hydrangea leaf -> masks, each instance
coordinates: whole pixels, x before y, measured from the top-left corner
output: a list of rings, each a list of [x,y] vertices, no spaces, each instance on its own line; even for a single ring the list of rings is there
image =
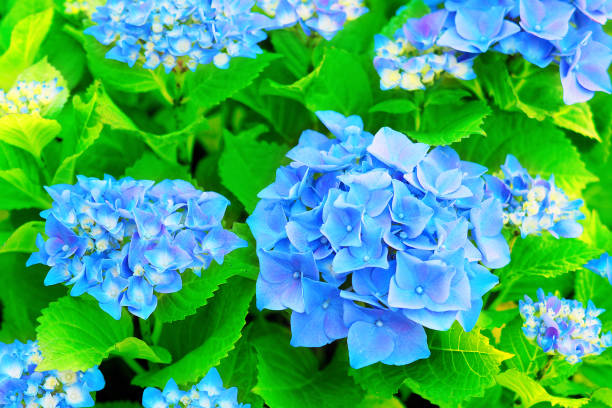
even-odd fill
[[[586,398],[563,398],[550,395],[541,385],[531,378],[516,369],[510,369],[500,374],[495,377],[496,381],[501,385],[517,393],[524,407],[528,408],[542,402],[548,402],[553,406],[559,406],[565,408],[579,408],[586,404],[589,400]]]
[[[456,322],[449,331],[429,333],[430,357],[405,366],[387,366],[379,363],[359,370],[350,370],[357,382],[373,394],[387,396],[394,394],[402,383],[406,382],[412,391],[433,403],[445,407],[453,407],[470,397],[481,396],[486,389],[494,385],[494,376],[499,372],[501,363],[513,355],[490,346],[488,338],[484,336],[476,329],[466,333]]]
[[[167,179],[182,179],[187,181],[191,181],[191,177],[187,168],[178,164],[168,162],[159,158],[155,155],[149,152],[145,152],[142,157],[135,162],[132,166],[126,169],[125,175],[137,179],[141,179],[152,180],[158,182]]]
[[[524,61],[527,72],[531,72],[531,74],[523,75],[521,79],[515,80],[514,85],[518,100],[518,106],[528,117],[543,120],[559,110],[565,105],[563,101],[563,91],[562,86],[559,80],[559,75],[557,67],[549,67],[545,69],[541,69]]]
[[[51,65],[61,72],[67,84],[67,88],[74,89],[79,83],[84,76],[87,70],[87,63],[85,51],[81,45],[75,38],[64,31],[64,21],[60,19],[54,19],[53,23],[50,30],[39,51],[39,56],[45,56]]]
[[[162,332],[158,345],[168,349],[174,358],[174,363],[154,371],[147,372],[137,375],[131,383],[141,386],[153,386],[163,388],[169,379],[173,378],[179,385],[183,385],[195,382],[206,374],[210,368],[218,364],[234,347],[235,343],[239,340],[251,300],[254,294],[254,286],[249,282],[237,277],[222,286],[211,301],[204,307],[199,309],[198,313],[166,327]]]
[[[229,68],[225,70],[219,69],[211,64],[199,66],[194,74],[189,76],[186,81],[187,95],[203,109],[208,109],[220,103],[235,94],[235,93],[251,84],[272,61],[281,56],[275,54],[265,53],[254,58],[232,58]]]
[[[254,251],[255,245],[254,243],[248,247],[237,249],[226,255],[223,264],[219,265],[214,262],[203,272],[201,278],[190,272],[183,273],[183,288],[179,291],[174,293],[159,295],[158,300],[158,305],[154,316],[164,322],[171,322],[183,319],[195,313],[201,307],[207,304],[212,297],[215,291],[231,277],[237,275],[248,276],[248,269],[256,274],[258,270],[258,263]],[[238,225],[234,224],[234,232],[246,239],[237,229]]]
[[[42,283],[48,268],[40,266],[25,267],[28,255],[20,253],[7,253],[0,255],[0,278],[2,282],[2,290],[0,290],[0,303],[2,307],[2,320],[0,324],[0,341],[10,343],[17,339],[21,341],[26,341],[35,337],[36,318],[40,315],[40,311],[53,301],[64,294],[65,290],[60,287],[45,287]]]
[[[503,327],[501,334],[501,339],[498,346],[501,350],[508,352],[515,356],[505,361],[505,365],[509,368],[516,369],[530,376],[535,376],[545,365],[548,360],[548,356],[533,342],[527,339],[522,330],[523,321],[521,317],[517,315],[512,321]],[[514,309],[515,314],[518,314],[518,310]]]
[[[508,110],[515,106],[517,102],[517,96],[510,77],[506,63],[507,58],[501,54],[493,53],[486,53],[478,56],[474,63],[474,70],[477,76],[477,80],[492,98],[496,105],[503,109]]]
[[[605,251],[612,252],[612,232],[603,223],[599,214],[596,210],[588,211],[590,210],[585,210],[582,212],[586,213],[586,217],[582,224],[584,228],[583,233],[579,238],[581,240],[591,246]]]
[[[492,172],[497,171],[504,161],[507,154],[513,154],[532,175],[539,175],[544,178],[548,178],[554,173],[555,181],[568,195],[571,199],[579,197],[586,184],[597,180],[597,177],[587,170],[576,149],[560,130],[548,122],[541,122],[528,118],[520,113],[497,112],[485,120],[484,129],[487,136],[474,136],[453,146],[459,153],[462,159],[476,162],[489,168]]]
[[[30,221],[16,228],[0,248],[0,253],[16,252],[31,253],[37,251],[37,248],[35,244],[36,236],[40,233],[44,233],[44,222],[40,221]]]
[[[371,105],[373,99],[368,75],[362,67],[359,59],[354,55],[344,50],[335,48],[328,48],[324,54],[322,59],[315,69],[307,76],[290,85],[282,85],[271,80],[266,81],[260,91],[267,94],[281,96],[293,99],[304,104],[310,111],[315,112],[321,110],[333,110],[348,115],[366,113]]]
[[[557,239],[547,234],[542,236],[530,236],[516,241],[512,249],[512,259],[509,265],[498,271],[503,283],[511,279],[523,279],[529,277],[539,276],[548,278],[558,276],[573,271],[581,269],[586,262],[599,256],[603,251],[591,247],[580,240],[572,239]]]
[[[370,113],[380,112],[384,112],[394,114],[406,114],[412,112],[418,108],[411,100],[407,99],[389,99],[376,104],[369,109]]]
[[[266,329],[267,334],[255,340],[259,363],[258,367],[259,371],[258,380],[255,392],[263,397],[267,405],[271,408],[307,408],[312,407],[341,408],[355,406],[363,399],[363,392],[346,372],[347,362],[337,357],[323,369],[319,370],[317,360],[311,350],[304,348],[295,348],[289,345],[289,333],[283,329],[268,325]]]
[[[0,170],[0,209],[8,210],[30,208],[36,208],[45,209],[51,207],[51,201],[49,200],[39,184],[33,182],[23,170],[18,168],[4,170]]]
[[[106,85],[125,92],[138,93],[152,91],[160,89],[160,82],[164,87],[165,85],[157,72],[161,72],[161,68],[156,71],[148,70],[138,66],[130,68],[127,64],[117,61],[104,58],[108,49],[91,36],[85,35],[83,38],[83,44],[87,57],[88,65],[95,78],[99,78]]]
[[[297,78],[301,78],[307,75],[311,61],[311,51],[305,43],[306,36],[302,32],[294,31],[277,30],[270,32],[270,39],[276,51],[283,56],[283,62],[292,74]]]
[[[404,406],[398,399],[394,397],[388,398],[384,398],[376,396],[370,395],[366,395],[366,396],[356,408],[403,408]]]
[[[53,8],[49,8],[41,12],[29,15],[19,21],[14,27],[11,33],[11,38],[9,47],[5,53],[0,57],[0,66],[4,68],[0,71],[0,89],[7,89],[11,87],[20,73],[30,66],[31,66],[35,59],[40,47],[50,28],[53,16]]]
[[[602,141],[596,129],[594,121],[593,114],[589,105],[585,103],[577,104],[564,106],[552,115],[553,122],[558,126],[572,131],[601,142]]]
[[[31,153],[36,159],[41,160],[42,151],[61,131],[61,126],[57,121],[43,118],[37,115],[23,114],[12,114],[0,117],[0,141],[13,145]]]
[[[142,359],[150,361],[154,363],[162,363],[167,364],[171,362],[172,358],[169,352],[165,348],[158,346],[150,346],[141,339],[134,337],[128,337],[110,347],[106,352],[109,354],[120,356],[124,358],[135,359]]]
[[[489,115],[491,111],[487,104],[481,101],[473,101],[462,104],[461,109],[457,109],[456,104],[438,105],[432,105],[425,109],[421,118],[421,124],[418,131],[405,131],[409,136],[420,142],[433,145],[447,145],[476,134],[484,135],[485,133],[481,126],[485,117]]]
[[[99,364],[106,357],[113,346],[131,336],[133,331],[133,325],[128,313],[124,313],[118,322],[100,308],[95,300],[88,296],[74,297],[66,296],[52,303],[42,312],[36,332],[43,356],[43,360],[36,370],[85,370]]]
[[[12,30],[18,22],[29,15],[45,11],[55,6],[53,0],[21,0],[19,1],[15,1],[15,3],[7,13],[0,13],[4,16],[0,22],[0,42],[2,49],[6,49],[9,47]]]
[[[266,131],[262,125],[235,136],[226,131],[224,135],[225,147],[219,161],[219,172],[223,185],[231,191],[240,201],[249,213],[253,211],[258,201],[257,193],[274,181],[275,172],[288,150],[287,146],[257,140],[257,136]]]

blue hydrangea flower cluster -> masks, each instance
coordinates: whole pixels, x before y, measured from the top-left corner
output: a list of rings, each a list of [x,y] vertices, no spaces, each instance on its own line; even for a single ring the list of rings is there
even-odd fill
[[[581,302],[575,300],[559,299],[550,292],[547,297],[540,288],[537,293],[538,300],[536,303],[526,295],[524,301],[519,301],[520,314],[524,320],[523,331],[526,337],[530,339],[536,339],[539,346],[547,353],[558,353],[564,356],[569,363],[574,364],[581,361],[584,357],[601,354],[606,348],[612,346],[612,332],[601,334],[602,324],[598,316],[606,310],[597,309],[590,300],[586,309]]]
[[[64,2],[64,10],[65,14],[78,16],[80,15],[91,16],[95,11],[96,7],[101,6],[105,2],[102,0],[68,0]]]
[[[451,49],[436,46],[437,41],[444,26],[448,13],[444,10],[440,10],[419,19],[415,18],[407,20],[403,27],[396,31],[393,40],[381,34],[375,35],[375,52],[374,65],[381,79],[380,86],[383,91],[398,87],[407,90],[425,89],[426,85],[432,83],[441,73],[447,73],[464,80],[474,79],[476,75],[473,71],[473,55],[458,53]]]
[[[455,50],[462,55],[456,59],[470,58],[491,49],[508,54],[520,53],[527,61],[544,68],[553,62],[559,64],[565,102],[569,104],[590,100],[596,91],[612,92],[612,85],[607,71],[612,59],[612,38],[604,32],[602,27],[612,15],[612,3],[608,1],[535,0],[446,0],[442,8],[418,20],[409,21],[403,33],[396,35],[406,40],[420,52],[434,46]],[[443,3],[437,0],[435,4]],[[408,69],[414,69],[411,64]]]
[[[225,408],[250,408],[250,404],[242,404],[237,402],[237,395],[238,391],[236,387],[225,389],[223,386],[222,380],[216,368],[211,368],[207,374],[198,384],[193,386],[189,391],[181,391],[174,380],[170,379],[162,391],[156,388],[149,387],[144,390],[142,403],[145,408],[192,408],[208,407],[212,408],[216,407]]]
[[[78,296],[87,292],[99,301],[100,307],[116,319],[120,318],[123,305],[136,316],[146,319],[156,309],[157,301],[156,293],[171,293],[179,291],[182,286],[181,273],[189,269],[198,275],[214,260],[221,265],[225,255],[237,248],[244,247],[248,244],[231,232],[224,229],[221,224],[229,200],[216,193],[199,191],[188,182],[180,180],[166,180],[156,184],[150,181],[125,178],[118,180],[106,175],[103,180],[78,176],[77,185],[58,185],[45,188],[54,200],[52,209],[41,212],[41,216],[46,219],[45,232],[48,237],[46,242],[39,233],[36,244],[40,250],[30,257],[28,264],[42,263],[51,267],[44,283],[50,285],[61,283],[72,286],[71,295]]]
[[[583,203],[582,199],[570,200],[561,188],[555,185],[553,176],[547,181],[538,176],[533,179],[513,155],[507,155],[505,163],[501,168],[504,177],[499,178],[495,176],[485,175],[487,195],[492,196],[501,201],[504,212],[504,224],[519,227],[522,237],[533,234],[539,235],[543,230],[549,231],[554,237],[577,238],[582,234],[583,228],[577,221],[586,218],[579,210]]]
[[[607,278],[611,285],[612,283],[612,258],[608,253],[604,253],[600,258],[589,261],[584,267],[588,269],[604,278]]]
[[[58,78],[48,81],[39,82],[37,81],[19,81],[7,92],[0,90],[0,117],[10,114],[25,114],[40,113],[51,104],[64,88],[58,85]]]
[[[91,19],[98,24],[87,29],[84,32],[92,35],[104,45],[114,45],[105,57],[133,65],[140,60],[145,68],[154,69],[162,63],[167,73],[176,67],[194,70],[200,64],[214,63],[219,68],[228,68],[231,57],[245,57],[254,58],[262,51],[257,44],[267,38],[264,28],[269,28],[273,21],[262,14],[250,11],[256,0],[148,0],[144,1],[126,0],[108,0],[104,6],[97,8]]]
[[[327,40],[331,40],[343,27],[345,23],[356,19],[369,11],[364,5],[363,0],[258,0],[257,4],[265,13],[274,18],[276,28],[280,28],[292,26],[299,24],[307,35],[311,35],[311,30],[314,30]]]
[[[30,341],[23,343],[16,341],[11,344],[0,343],[0,406],[9,408],[34,407],[50,408],[89,407],[95,406],[91,393],[103,389],[105,385],[104,377],[97,367],[92,368],[84,372],[62,371],[36,371],[36,367],[43,359],[37,343]]]
[[[257,241],[260,271],[257,283],[257,307],[275,310],[291,309],[292,345],[318,347],[347,336],[351,366],[358,368],[380,361],[386,364],[403,365],[429,356],[424,327],[447,331],[456,319],[468,331],[474,326],[483,304],[481,297],[499,282],[486,267],[499,268],[509,263],[509,247],[502,234],[502,208],[498,200],[484,197],[484,166],[463,161],[451,147],[437,147],[429,151],[429,145],[412,142],[403,134],[386,127],[373,135],[363,130],[362,118],[325,111],[316,114],[335,138],[310,130],[304,131],[297,146],[286,155],[294,162],[277,170],[276,181],[259,193],[260,201],[247,221]]]

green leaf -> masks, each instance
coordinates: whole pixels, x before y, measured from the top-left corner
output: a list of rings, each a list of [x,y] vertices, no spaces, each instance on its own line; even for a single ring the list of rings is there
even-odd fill
[[[221,287],[212,300],[196,314],[168,326],[162,332],[158,345],[168,349],[173,356],[175,362],[156,371],[146,372],[135,377],[132,381],[134,385],[163,387],[171,377],[180,385],[196,382],[208,372],[210,368],[218,364],[234,347],[235,343],[239,340],[249,306],[254,293],[254,285],[243,278],[236,277]]]
[[[433,403],[445,407],[454,407],[467,398],[483,395],[484,390],[494,385],[494,376],[499,372],[502,361],[509,359],[513,355],[496,349],[489,344],[489,340],[476,329],[466,334],[456,322],[448,332],[433,332],[428,335],[431,354],[429,358],[415,362],[405,366],[388,366],[380,363],[357,370],[351,370],[358,383],[375,395],[388,396],[394,394],[402,383],[406,383],[412,391]]]
[[[524,61],[525,68],[523,73],[520,75],[521,79],[516,80],[514,85],[518,98],[518,106],[528,117],[543,120],[549,117],[560,109],[565,106],[563,99],[563,90],[559,78],[558,67],[550,67],[543,69]]]
[[[0,341],[10,343],[17,339],[24,342],[35,338],[36,318],[40,315],[40,311],[52,301],[65,294],[65,288],[60,286],[44,287],[43,282],[48,269],[49,268],[37,265],[30,267],[24,267],[29,255],[21,253],[6,253],[0,255],[0,279],[2,283],[2,290],[0,290],[0,304],[2,304],[2,319],[0,323]]]
[[[66,296],[52,303],[42,311],[42,315],[38,320],[37,337],[44,360],[38,365],[37,370],[86,370],[101,363],[115,344],[121,342],[132,335],[133,327],[129,313],[124,312],[121,319],[117,321],[101,309],[93,298],[81,296],[77,297]]]
[[[373,99],[368,75],[361,65],[361,61],[354,55],[344,50],[333,48],[329,48],[325,53],[319,65],[309,75],[290,85],[282,85],[270,80],[266,81],[267,87],[262,87],[261,92],[290,98],[302,103],[312,112],[323,110],[333,110],[348,115],[361,115],[366,113],[371,106]]]
[[[553,121],[557,126],[564,128],[601,142],[601,139],[596,130],[592,112],[589,105],[585,103],[580,103],[578,104],[568,105],[563,107],[552,115]]]
[[[10,44],[11,33],[17,23],[29,15],[44,11],[54,7],[53,0],[18,0],[13,7],[11,7],[9,12],[5,14],[0,12],[2,15],[2,19],[0,22],[0,43],[3,49],[7,49]]]
[[[371,107],[369,110],[370,113],[379,112],[384,112],[394,114],[404,114],[409,113],[417,109],[417,106],[411,100],[405,99],[390,99],[379,103]]]
[[[22,225],[15,230],[0,248],[0,253],[15,252],[31,253],[37,251],[37,248],[35,244],[36,238],[39,233],[44,233],[45,227],[45,223],[41,221],[31,221]]]
[[[64,107],[69,95],[69,90],[66,81],[58,70],[47,61],[47,57],[23,71],[17,78],[18,81],[38,81],[40,82],[57,80],[57,86],[64,89],[56,95],[51,104],[45,107],[41,110],[40,115],[46,117],[53,117]]]
[[[270,31],[270,39],[276,51],[283,56],[283,61],[289,70],[294,74],[296,78],[301,78],[307,75],[311,60],[312,51],[306,46],[305,41],[308,38],[300,31],[280,30]]]
[[[603,223],[597,210],[589,211],[583,208],[583,212],[586,213],[586,217],[582,224],[584,228],[583,232],[579,239],[583,241],[592,247],[600,249],[605,251],[612,252],[612,232]]]
[[[505,110],[509,110],[515,106],[517,102],[517,96],[510,77],[507,66],[507,57],[497,53],[486,53],[478,56],[474,63],[474,70],[477,75],[477,80],[485,89],[492,98],[496,105]]]
[[[34,208],[46,209],[51,207],[51,202],[40,186],[29,179],[24,170],[15,168],[16,169],[0,170],[0,209],[11,210],[15,209]]]
[[[547,362],[549,357],[543,352],[541,347],[538,346],[533,342],[526,338],[522,330],[523,320],[519,315],[502,329],[501,335],[501,339],[498,345],[500,349],[514,355],[513,357],[505,361],[508,368],[513,368],[533,377],[544,367]],[[512,309],[517,315],[519,310]]]
[[[502,283],[513,278],[527,279],[536,276],[550,278],[581,269],[584,264],[590,260],[601,255],[602,251],[591,247],[579,240],[562,238],[557,239],[547,234],[542,236],[528,236],[523,239],[518,239],[512,248],[512,258],[510,263],[498,272],[502,279]]]
[[[89,67],[94,77],[100,79],[106,85],[125,92],[134,93],[138,93],[159,90],[164,86],[164,80],[158,75],[159,71],[145,69],[139,66],[129,67],[128,64],[105,58],[109,48],[99,43],[93,36],[85,35],[84,37],[83,44],[86,54]]]
[[[394,397],[388,398],[383,398],[371,395],[367,395],[357,406],[357,408],[404,408],[404,406],[398,399]]]
[[[203,109],[208,109],[220,103],[233,95],[253,82],[268,65],[280,56],[273,54],[265,53],[254,58],[232,58],[229,69],[224,70],[220,69],[212,64],[200,65],[195,73],[187,76],[186,81],[187,95]]]
[[[521,400],[523,407],[528,408],[542,402],[548,402],[553,406],[560,406],[566,408],[579,408],[588,402],[588,398],[581,398],[577,399],[569,398],[563,398],[550,395],[542,386],[525,374],[515,369],[511,369],[500,374],[495,377],[499,384],[517,393]]]
[[[254,391],[261,396],[270,408],[305,408],[314,407],[341,408],[355,406],[363,399],[363,392],[346,373],[348,362],[340,358],[335,358],[323,370],[318,369],[319,364],[312,351],[307,348],[296,348],[289,345],[289,333],[278,326],[269,325],[266,329],[267,335],[255,340],[259,363],[258,383]]]
[[[546,122],[540,122],[530,119],[519,113],[497,112],[486,119],[484,127],[487,137],[474,136],[453,146],[459,153],[463,160],[473,161],[488,167],[491,172],[496,172],[504,162],[507,154],[513,154],[529,172],[533,176],[539,175],[544,178],[548,178],[554,173],[555,181],[571,198],[579,197],[586,184],[597,180],[597,177],[587,170],[576,149],[560,130]]]
[[[155,155],[149,152],[145,152],[142,157],[135,162],[132,166],[126,169],[125,175],[137,179],[152,180],[158,182],[167,179],[182,179],[187,181],[191,181],[191,177],[188,168],[177,164],[168,162],[159,158]]]
[[[172,358],[169,352],[162,347],[149,345],[139,338],[133,337],[128,337],[112,346],[107,350],[107,354],[111,354],[130,359],[142,359],[150,361],[154,363],[162,363],[166,364],[171,362]]]
[[[18,75],[33,63],[41,45],[47,34],[51,25],[54,10],[50,8],[44,11],[26,16],[15,25],[12,31],[9,48],[0,58],[0,66],[2,69],[0,72],[0,89],[8,89],[12,87]]]
[[[253,211],[258,201],[257,194],[265,187],[274,181],[275,172],[288,150],[286,146],[257,140],[257,136],[267,130],[262,125],[235,136],[226,131],[224,135],[225,146],[219,162],[219,172],[223,185],[231,191],[240,201],[249,213]]]
[[[50,143],[61,131],[61,126],[57,121],[43,118],[38,115],[24,114],[12,114],[0,117],[0,141],[13,145],[31,153],[36,159],[41,160],[41,154],[44,147]]]
[[[406,131],[408,135],[420,142],[435,145],[447,145],[468,137],[474,134],[485,135],[482,126],[484,118],[490,114],[491,110],[486,103],[479,101],[474,101],[461,104],[461,109],[458,109],[456,104],[440,105],[432,105],[425,109],[421,118],[422,124],[418,131]]]
[[[382,34],[392,39],[396,31],[404,25],[409,18],[417,18],[426,15],[430,10],[428,6],[421,0],[411,0],[405,3],[405,7],[399,14],[395,15],[390,19],[388,24],[381,30],[381,34]]]

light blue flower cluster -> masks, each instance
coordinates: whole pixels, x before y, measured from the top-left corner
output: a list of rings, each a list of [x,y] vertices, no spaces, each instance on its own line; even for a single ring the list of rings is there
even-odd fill
[[[446,0],[443,8],[417,20],[410,20],[402,32],[395,35],[421,51],[436,46],[454,50],[462,54],[458,59],[467,59],[491,49],[508,54],[520,53],[526,60],[543,68],[553,62],[559,63],[565,103],[569,104],[585,101],[593,97],[595,91],[612,92],[612,86],[607,71],[612,59],[612,38],[604,32],[602,27],[612,15],[612,3],[608,1],[593,0]],[[426,73],[429,68],[425,65]]]
[[[542,289],[537,291],[538,301],[534,302],[531,298],[525,295],[525,301],[519,301],[520,314],[524,320],[523,331],[526,337],[530,339],[536,339],[539,346],[547,353],[558,353],[564,355],[569,363],[573,364],[580,362],[582,358],[600,354],[608,347],[612,346],[612,332],[601,334],[602,324],[598,317],[605,309],[597,309],[590,300],[586,310],[581,302],[574,300],[560,299],[550,293],[546,297]]]
[[[104,4],[104,0],[66,0],[64,3],[64,12],[69,15],[80,15],[91,16],[95,11],[96,7],[100,6]]]
[[[36,407],[49,408],[90,407],[94,406],[94,401],[90,393],[101,390],[106,385],[102,374],[96,366],[84,372],[62,371],[36,371],[36,367],[43,359],[37,343],[30,341],[23,343],[16,341],[11,344],[0,343],[0,406],[8,408]]]
[[[168,73],[178,65],[180,69],[187,68],[194,70],[198,65],[213,62],[218,68],[228,68],[231,57],[245,57],[254,58],[262,51],[257,44],[268,37],[262,29],[271,27],[272,20],[262,14],[250,11],[256,0],[148,0],[144,1],[124,0],[108,0],[105,6],[98,7],[91,19],[98,25],[88,28],[85,33],[93,35],[101,44],[114,46],[105,56],[132,65],[141,60],[145,68],[153,69],[162,64]]]
[[[522,237],[533,234],[540,234],[543,230],[547,230],[555,237],[576,238],[581,235],[583,228],[577,221],[586,217],[579,211],[584,202],[580,199],[570,201],[562,189],[555,185],[553,176],[547,181],[538,176],[533,179],[513,155],[508,155],[505,162],[501,167],[503,178],[485,175],[487,195],[492,196],[501,201],[504,212],[504,224],[519,227]]]
[[[604,278],[607,278],[611,285],[612,283],[612,258],[608,253],[604,253],[600,258],[589,261],[584,267],[588,269]]]
[[[195,408],[208,407],[212,408],[216,407],[223,408],[250,408],[250,404],[242,404],[237,402],[237,395],[238,391],[236,387],[225,389],[223,386],[222,380],[216,368],[211,368],[207,374],[198,384],[193,386],[189,391],[181,391],[174,380],[170,378],[163,391],[153,387],[149,387],[144,390],[142,403],[145,408]]]
[[[77,185],[58,185],[45,188],[54,200],[52,209],[41,212],[41,216],[46,219],[45,231],[48,238],[46,242],[40,234],[37,238],[38,252],[32,255],[27,264],[43,263],[51,267],[45,280],[45,285],[59,284],[72,285],[71,296],[78,296],[87,292],[99,301],[100,307],[116,319],[120,318],[123,305],[133,314],[146,320],[158,305],[155,293],[170,293],[179,291],[182,286],[181,273],[189,268],[198,275],[214,260],[221,265],[225,255],[237,248],[244,247],[248,244],[231,232],[222,228],[221,223],[229,201],[217,193],[199,191],[188,182],[180,180],[166,180],[159,183],[125,178],[117,180],[107,175],[103,180],[78,176]]]
[[[258,0],[257,4],[268,15],[274,17],[276,28],[293,26],[299,23],[302,28],[307,35],[311,35],[311,30],[314,30],[326,39],[331,40],[343,27],[346,22],[354,20],[369,11],[364,5],[363,0]]]
[[[276,181],[258,194],[261,200],[247,221],[257,241],[261,269],[257,282],[257,307],[275,310],[291,309],[292,345],[318,347],[347,336],[351,366],[358,368],[380,361],[386,364],[403,365],[430,355],[423,326],[437,330],[448,330],[456,319],[468,331],[474,326],[483,304],[481,297],[499,282],[486,267],[499,268],[509,263],[509,248],[502,234],[502,208],[495,198],[484,199],[484,166],[462,161],[451,147],[437,147],[430,151],[428,145],[412,142],[403,134],[385,127],[373,135],[363,130],[362,118],[326,111],[316,113],[335,138],[331,138],[312,130],[304,131],[297,146],[286,155],[294,162],[277,170]]]
[[[445,72],[461,79],[467,80],[475,78],[473,70],[473,56],[467,54],[463,55],[452,50],[436,46],[437,41],[444,26],[448,13],[444,10],[440,10],[419,19],[415,18],[407,20],[403,27],[396,31],[393,40],[381,34],[375,35],[375,52],[374,65],[381,79],[380,86],[383,91],[398,87],[407,90],[425,89],[426,84],[431,84],[437,76]]]
[[[48,81],[39,82],[37,81],[19,81],[7,92],[0,90],[0,117],[10,114],[22,114],[41,113],[54,101],[64,88],[58,85],[58,78]]]

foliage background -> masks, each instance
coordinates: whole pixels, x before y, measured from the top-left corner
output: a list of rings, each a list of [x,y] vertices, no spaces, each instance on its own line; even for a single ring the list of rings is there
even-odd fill
[[[430,403],[446,407],[510,406],[517,400],[524,406],[612,407],[612,355],[610,351],[574,367],[550,358],[522,336],[516,303],[525,293],[533,297],[539,287],[612,310],[612,289],[604,279],[582,268],[583,263],[612,248],[612,176],[612,97],[601,93],[587,103],[565,106],[557,68],[539,69],[520,58],[488,53],[476,60],[477,80],[467,81],[445,78],[423,92],[381,91],[372,62],[374,33],[392,32],[403,23],[392,15],[405,0],[369,0],[370,12],[345,27],[332,41],[305,36],[297,28],[273,32],[264,44],[266,52],[255,59],[233,58],[229,71],[203,66],[194,73],[171,73],[133,68],[104,58],[105,49],[92,38],[82,34],[83,22],[63,15],[60,0],[7,0],[0,2],[0,88],[8,89],[21,72],[36,63],[38,75],[61,75],[72,95],[53,119],[0,119],[0,268],[1,342],[39,338],[47,368],[82,369],[100,363],[108,385],[96,397],[102,407],[136,407],[144,386],[163,386],[171,376],[180,384],[192,383],[217,364],[227,386],[240,387],[239,399],[259,408],[264,402],[272,408],[333,407],[402,407]],[[313,113],[319,109],[361,115],[369,132],[387,125],[429,145],[451,144],[465,160],[478,162],[495,171],[510,152],[534,175],[554,176],[571,198],[584,197],[586,204],[585,232],[580,240],[532,237],[514,242],[511,264],[497,272],[501,283],[486,299],[486,307],[475,330],[466,334],[456,325],[447,333],[428,332],[432,358],[402,367],[376,365],[359,370],[348,369],[345,345],[336,343],[320,350],[289,347],[288,314],[257,311],[254,307],[254,283],[258,270],[252,237],[243,223],[257,202],[257,192],[274,180],[276,167],[287,162],[284,156],[305,129],[323,130]],[[37,213],[51,204],[43,185],[74,182],[77,174],[100,177],[106,174],[156,180],[179,178],[225,195],[233,201],[225,222],[252,244],[230,255],[222,267],[210,268],[201,278],[185,277],[183,291],[160,298],[160,305],[150,321],[133,320],[126,314],[116,323],[88,297],[71,298],[64,287],[43,287],[45,267],[24,267],[37,233],[45,228]],[[420,16],[428,10],[422,2],[413,0],[404,16]],[[612,329],[611,311],[601,316],[605,330]]]

